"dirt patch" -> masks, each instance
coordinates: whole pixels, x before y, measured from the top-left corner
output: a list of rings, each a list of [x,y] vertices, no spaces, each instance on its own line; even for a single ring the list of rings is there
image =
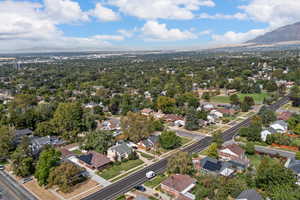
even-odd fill
[[[98,191],[101,188],[97,182],[93,180],[90,179],[82,183],[77,185],[72,192],[68,193],[63,193],[59,191],[56,192],[61,196],[66,199],[69,199],[78,195],[82,193],[87,192],[92,189],[93,190],[94,190],[93,188],[97,189]]]
[[[39,186],[36,180],[33,180],[23,185],[30,191],[30,192],[34,194],[38,197],[40,198],[38,199],[47,200],[59,200],[59,198],[54,195],[54,194],[47,190],[42,187]]]

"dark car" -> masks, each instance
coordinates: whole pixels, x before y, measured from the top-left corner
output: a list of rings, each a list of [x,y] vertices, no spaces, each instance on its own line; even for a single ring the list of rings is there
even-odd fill
[[[6,168],[2,165],[0,165],[0,170],[4,170]]]
[[[133,187],[137,190],[142,191],[140,192],[145,192],[146,190],[146,188],[140,185],[138,186]]]

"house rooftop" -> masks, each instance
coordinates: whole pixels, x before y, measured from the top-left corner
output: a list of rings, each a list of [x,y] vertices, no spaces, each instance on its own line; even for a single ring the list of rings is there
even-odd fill
[[[88,154],[78,156],[78,159],[89,165],[94,167],[97,168],[104,166],[111,162],[109,158],[108,158],[104,155],[100,153],[92,151],[91,151],[87,153]]]
[[[128,146],[128,144],[124,142],[121,142],[119,143],[114,146],[110,147],[110,150],[117,152],[121,154],[127,154],[125,153],[129,154],[132,153],[132,148]]]
[[[234,143],[230,144],[229,144],[222,147],[221,150],[228,149],[229,149],[233,152],[238,155],[244,154],[245,152],[245,150],[243,149],[238,145]]]
[[[291,159],[288,166],[286,166],[294,172],[294,173],[299,174],[300,174],[300,160],[292,159]]]
[[[237,200],[263,200],[262,196],[253,189],[249,189],[251,190],[246,190],[241,193],[236,199]]]
[[[162,182],[162,184],[179,192],[183,192],[184,191],[188,188],[193,184],[195,184],[196,180],[187,175],[177,174],[173,175],[172,174],[169,178]]]

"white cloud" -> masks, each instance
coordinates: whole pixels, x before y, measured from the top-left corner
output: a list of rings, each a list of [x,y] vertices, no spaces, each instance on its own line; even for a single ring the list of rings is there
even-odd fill
[[[136,32],[138,32],[138,29],[136,28],[132,29],[134,30],[129,30],[121,29],[117,31],[119,33],[125,37],[129,38],[133,37]]]
[[[199,10],[201,6],[212,7],[216,4],[211,0],[109,0],[110,4],[118,7],[120,12],[133,16],[144,19],[191,19],[195,17],[193,12]]]
[[[225,44],[240,43],[254,38],[265,33],[267,31],[264,29],[254,29],[247,32],[237,32],[229,31],[227,32],[223,35],[215,35],[217,34],[212,35],[212,38],[215,42]]]
[[[124,40],[124,37],[120,35],[96,35],[94,36],[93,37],[93,38],[101,40],[109,40],[120,41]]]
[[[195,34],[189,31],[183,31],[179,29],[168,29],[166,25],[167,24],[160,24],[157,22],[152,20],[150,21],[149,21],[143,26],[141,30],[145,40],[151,40],[168,41],[185,40],[192,39],[196,39],[197,37]]]
[[[233,15],[219,14],[219,13],[212,15],[206,13],[202,13],[198,15],[198,18],[201,19],[223,19],[221,20],[226,19],[234,19],[243,20],[247,18],[247,15],[243,13],[239,13],[241,12],[234,14]]]
[[[115,21],[119,20],[119,17],[112,9],[104,7],[101,3],[97,3],[95,9],[89,12],[89,14],[95,17],[101,21]]]
[[[240,8],[246,12],[249,17],[255,21],[267,23],[272,29],[285,25],[300,21],[300,1],[298,0],[250,0],[250,2],[248,5],[240,6]]]
[[[107,35],[102,35],[87,37],[66,37],[62,31],[56,26],[63,23],[72,23],[88,19],[77,3],[74,4],[70,1],[63,1],[49,0],[50,4],[35,3],[24,1],[18,1],[6,0],[4,1],[0,1],[0,51],[5,52],[20,50],[36,50],[59,49],[75,50],[84,49],[96,49],[98,50],[104,47],[106,48],[111,46],[108,41],[122,40],[123,36],[119,36],[115,35],[111,36]],[[55,13],[53,5],[57,5],[57,14],[55,17]]]
[[[69,0],[44,0],[45,11],[51,19],[52,19],[57,22],[62,23],[66,23],[80,21],[87,21],[89,18],[87,13],[82,11],[78,2],[73,1]]]

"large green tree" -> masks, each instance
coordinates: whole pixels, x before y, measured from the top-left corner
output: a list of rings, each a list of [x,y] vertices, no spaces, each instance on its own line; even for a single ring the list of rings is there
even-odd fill
[[[0,160],[4,160],[8,158],[9,154],[10,151],[13,147],[14,131],[8,127],[6,126],[1,126],[0,129]]]
[[[174,131],[169,131],[165,130],[167,131],[163,131],[160,136],[159,139],[161,147],[165,149],[174,149],[180,146],[182,141],[181,142],[181,138],[179,136],[178,137]]]
[[[53,148],[48,148],[44,150],[43,150],[40,155],[36,166],[35,177],[38,181],[39,185],[47,185],[48,183],[48,179],[51,169],[58,165],[58,163],[60,159],[60,152],[59,152]]]
[[[106,153],[108,148],[112,146],[114,144],[114,140],[112,136],[112,133],[108,131],[94,131],[89,133],[88,133],[83,142],[82,148],[86,150],[94,150],[100,153]]]
[[[184,152],[178,152],[170,158],[169,157],[167,168],[168,173],[173,174],[178,174],[176,173],[183,174],[188,174],[192,173],[193,169],[192,159],[190,155],[188,153]]]
[[[198,117],[197,112],[194,108],[190,108],[187,113],[186,116],[185,124],[185,128],[188,130],[198,130],[199,128],[199,121]]]

